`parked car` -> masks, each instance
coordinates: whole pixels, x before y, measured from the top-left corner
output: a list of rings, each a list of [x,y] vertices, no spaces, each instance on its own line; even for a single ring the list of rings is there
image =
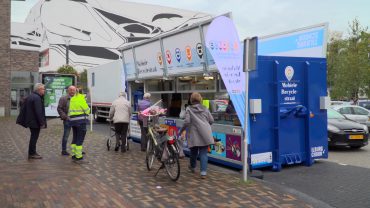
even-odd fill
[[[332,106],[333,109],[344,115],[348,118],[355,121],[368,126],[369,129],[370,127],[370,110],[367,110],[367,109],[360,106],[354,105],[343,105],[339,106]]]
[[[358,100],[358,105],[362,107],[368,109],[366,110],[370,110],[370,100]]]
[[[330,105],[332,106],[339,105],[349,105],[352,103],[348,101],[330,101]]]
[[[333,109],[328,108],[327,112],[328,118],[328,141],[329,147],[338,146],[349,146],[352,148],[360,148],[368,144],[369,131],[367,126],[350,120],[338,112]]]

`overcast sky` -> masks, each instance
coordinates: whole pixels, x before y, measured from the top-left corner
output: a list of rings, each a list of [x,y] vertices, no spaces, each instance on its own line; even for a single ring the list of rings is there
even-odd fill
[[[268,35],[303,27],[325,22],[329,22],[329,30],[342,31],[345,35],[348,30],[348,23],[355,18],[359,19],[362,26],[370,27],[370,0],[276,0],[130,0],[130,1],[171,7],[176,8],[203,12],[216,15],[232,12],[232,16],[240,35],[240,39],[252,36],[261,36]],[[27,0],[25,1],[12,1],[12,21],[17,22],[23,22],[32,6],[39,0]]]

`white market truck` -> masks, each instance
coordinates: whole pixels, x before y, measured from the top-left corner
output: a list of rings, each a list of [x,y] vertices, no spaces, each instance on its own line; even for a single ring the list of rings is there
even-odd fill
[[[109,111],[113,101],[117,98],[120,92],[124,92],[126,90],[125,77],[125,73],[123,69],[123,64],[121,59],[105,64],[94,67],[87,70],[88,85],[90,93],[90,102],[94,120],[98,122],[106,120],[109,116]]]

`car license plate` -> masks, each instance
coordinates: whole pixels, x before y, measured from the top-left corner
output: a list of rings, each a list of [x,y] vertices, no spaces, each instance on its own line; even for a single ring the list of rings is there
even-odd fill
[[[350,134],[349,139],[363,139],[363,135],[351,135]]]

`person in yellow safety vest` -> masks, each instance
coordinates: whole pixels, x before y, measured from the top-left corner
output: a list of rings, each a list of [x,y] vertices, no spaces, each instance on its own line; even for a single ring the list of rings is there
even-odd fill
[[[73,132],[73,139],[71,145],[72,159],[78,161],[83,159],[82,149],[83,149],[82,143],[83,144],[86,133],[86,125],[88,121],[88,116],[90,112],[90,109],[83,94],[79,93],[78,89],[76,93],[72,98],[71,96],[69,108],[68,115],[70,118],[70,124],[72,128]]]

